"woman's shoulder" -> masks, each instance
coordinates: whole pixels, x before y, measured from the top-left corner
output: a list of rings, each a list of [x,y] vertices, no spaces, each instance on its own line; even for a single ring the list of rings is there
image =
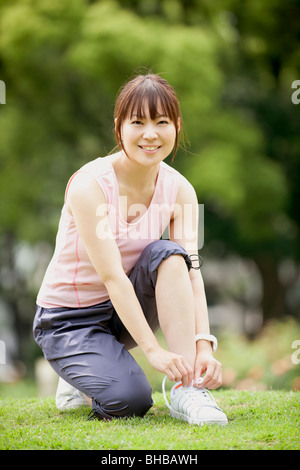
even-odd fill
[[[193,186],[185,176],[177,170],[164,162],[162,162],[162,167],[165,172],[170,175],[177,180],[178,189],[176,198],[176,202],[181,204],[190,203],[197,203],[197,197],[196,192]]]
[[[78,171],[84,173],[84,172],[89,173],[95,177],[102,175],[100,174],[105,174],[110,171],[112,171],[112,167],[111,162],[112,157],[111,155],[107,155],[107,156],[102,157],[97,157],[83,165]]]
[[[86,163],[82,166],[71,176],[67,185],[67,193],[71,183],[73,187],[86,188],[87,190],[89,186],[92,186],[96,183],[101,184],[102,179],[106,179],[108,178],[111,180],[113,177],[113,169],[111,163],[111,159],[109,155],[104,157],[98,157]]]
[[[108,155],[107,157],[98,157],[92,160],[85,164],[76,171],[70,178],[67,185],[65,193],[65,202],[69,197],[70,193],[79,197],[84,197],[88,194],[99,193],[99,186],[102,193],[104,192],[102,188],[104,186],[101,183],[102,178],[106,178],[112,171],[112,167],[110,163],[110,159]]]
[[[184,189],[184,188],[188,189],[193,190],[193,186],[192,185],[185,176],[176,169],[173,167],[162,161],[161,166],[166,174],[178,180],[179,184],[179,187]]]

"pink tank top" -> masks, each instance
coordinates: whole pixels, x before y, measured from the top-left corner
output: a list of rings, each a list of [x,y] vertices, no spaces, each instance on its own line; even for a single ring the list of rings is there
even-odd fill
[[[118,181],[109,157],[101,157],[84,165],[79,171],[88,173],[95,179],[100,186],[106,198],[110,226],[120,251],[124,270],[127,275],[131,272],[142,251],[149,243],[160,239],[171,219],[182,175],[165,163],[161,162],[154,193],[150,205],[145,213],[131,223],[127,223],[123,218],[120,212],[120,202]],[[43,308],[65,307],[78,308],[96,305],[109,299],[107,291],[89,258],[75,225],[74,220],[64,204],[61,215],[56,241],[55,251],[47,269],[37,298],[37,304]],[[132,210],[138,214],[138,206]],[[72,179],[68,183],[67,190]]]

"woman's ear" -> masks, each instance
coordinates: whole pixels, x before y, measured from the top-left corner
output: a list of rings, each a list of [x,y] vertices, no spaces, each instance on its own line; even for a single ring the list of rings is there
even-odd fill
[[[181,120],[179,117],[177,123],[178,133],[180,131],[181,127]]]
[[[117,118],[114,119],[115,126],[115,130],[116,130]]]

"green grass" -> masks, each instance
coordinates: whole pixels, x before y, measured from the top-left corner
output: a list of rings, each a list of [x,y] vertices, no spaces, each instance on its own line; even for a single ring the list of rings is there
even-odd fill
[[[124,420],[102,421],[87,419],[88,409],[83,407],[79,409],[61,412],[56,409],[54,398],[3,398],[0,403],[0,449],[54,449],[69,450],[73,449],[88,450],[132,450],[194,450],[207,449],[214,450],[245,449],[252,450],[299,449],[299,391],[258,391],[220,390],[214,392],[214,396],[227,415],[230,423],[226,426],[208,425],[201,427],[188,425],[184,422],[171,418],[160,392],[153,393],[154,405],[144,418],[133,418]]]

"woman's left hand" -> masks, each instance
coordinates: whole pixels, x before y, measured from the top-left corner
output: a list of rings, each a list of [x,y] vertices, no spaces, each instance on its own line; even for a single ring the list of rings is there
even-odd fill
[[[196,356],[194,370],[194,382],[196,387],[197,380],[202,377],[203,381],[198,386],[202,388],[215,389],[219,387],[222,383],[222,364],[214,358],[211,352],[207,351],[199,351]]]

